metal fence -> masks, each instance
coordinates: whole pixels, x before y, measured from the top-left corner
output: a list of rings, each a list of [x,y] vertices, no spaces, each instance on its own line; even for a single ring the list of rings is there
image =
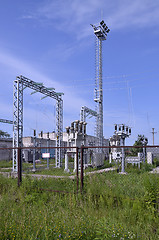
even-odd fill
[[[122,174],[126,173],[127,167],[133,167],[139,169],[145,164],[147,164],[153,167],[159,167],[159,146],[101,146],[103,147],[95,146],[81,146],[80,148],[76,147],[60,147],[61,153],[61,162],[60,164],[61,172],[68,173],[58,177],[67,177],[71,179],[76,179],[77,189],[77,193],[80,185],[80,190],[82,191],[84,184],[84,175],[89,174],[112,170]],[[23,174],[27,173],[32,174],[38,170],[40,175],[42,170],[47,170],[51,171],[56,168],[56,159],[55,159],[57,147],[23,147],[19,148],[0,148],[0,159],[4,159],[5,161],[0,161],[2,174],[15,175],[18,180],[18,186],[20,186],[22,179]],[[18,165],[17,172],[13,172],[12,163],[12,153],[13,149],[17,149],[18,162],[17,163]]]

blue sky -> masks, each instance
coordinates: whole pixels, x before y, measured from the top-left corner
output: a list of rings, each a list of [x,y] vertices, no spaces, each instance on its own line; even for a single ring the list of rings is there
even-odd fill
[[[38,82],[43,82],[46,87],[53,87],[60,92],[64,92],[64,128],[74,120],[79,119],[79,115],[81,106],[86,106],[94,109],[95,105],[93,99],[95,72],[95,39],[93,30],[89,24],[95,24],[99,22],[103,19],[111,30],[106,41],[103,42],[103,78],[104,100],[104,135],[107,139],[114,133],[114,123],[125,123],[132,127],[132,136],[127,140],[126,144],[133,144],[138,134],[143,134],[148,137],[150,145],[152,142],[152,126],[158,132],[155,135],[155,144],[159,144],[159,130],[158,126],[159,120],[158,104],[159,100],[159,14],[159,0],[85,0],[13,0],[0,1],[0,79],[1,83],[0,98],[0,104],[1,114],[0,118],[9,119],[13,119],[13,82],[17,75],[21,74]],[[47,98],[41,101],[40,94],[30,95],[31,90],[27,89],[24,92],[24,136],[32,135],[34,127],[38,132],[42,131],[51,131],[55,130],[55,100]],[[88,133],[94,133],[94,119],[88,119]],[[1,123],[1,129],[12,134],[12,126]]]

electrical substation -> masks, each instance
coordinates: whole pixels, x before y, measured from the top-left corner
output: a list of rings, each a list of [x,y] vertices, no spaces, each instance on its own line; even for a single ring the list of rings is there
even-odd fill
[[[80,170],[81,156],[76,154],[76,149],[86,145],[88,148],[84,150],[83,160],[85,168],[89,166],[94,167],[98,167],[103,165],[106,158],[111,164],[112,161],[121,162],[121,172],[125,171],[125,157],[124,153],[125,139],[131,136],[131,128],[124,124],[115,124],[115,128],[114,135],[109,139],[105,139],[103,135],[103,88],[102,69],[103,65],[102,56],[102,47],[103,41],[105,41],[110,30],[106,25],[103,19],[99,24],[95,25],[91,24],[95,37],[95,72],[94,95],[92,93],[92,99],[94,102],[94,109],[92,109],[87,106],[81,106],[80,113],[80,119],[70,122],[70,126],[65,127],[67,131],[63,131],[63,97],[64,93],[55,91],[55,88],[49,88],[43,85],[43,83],[39,83],[21,75],[16,77],[16,79],[13,83],[13,121],[4,119],[0,119],[0,122],[14,125],[13,126],[13,140],[7,141],[13,144],[13,172],[18,172],[18,148],[25,147],[20,154],[22,158],[25,162],[32,162],[34,172],[36,169],[35,162],[43,156],[47,159],[47,168],[49,168],[49,158],[55,158],[55,168],[61,168],[63,159],[65,163],[65,171],[69,173],[69,158],[73,159],[74,167],[73,166],[75,172],[78,167]],[[45,132],[41,131],[41,133],[37,135],[35,129],[33,136],[25,137],[23,135],[23,101],[24,95],[23,93],[26,88],[32,89],[31,95],[36,93],[40,93],[43,95],[41,99],[48,97],[53,98],[56,102],[56,130],[52,132]],[[91,118],[95,118],[94,131],[95,132],[94,136],[88,135],[86,130],[87,128],[87,117]],[[126,159],[129,163],[141,163],[142,157],[140,153],[137,158]],[[10,152],[9,154],[9,159],[11,159]],[[114,147],[109,149],[109,146]],[[46,149],[49,147],[53,149]]]
[[[81,107],[80,115],[80,119],[72,122],[70,127],[66,127],[66,133],[63,133],[63,101],[62,97],[63,93],[56,92],[54,88],[49,88],[45,87],[42,83],[38,83],[28,78],[21,75],[16,77],[16,79],[13,84],[13,149],[13,172],[17,172],[18,160],[18,152],[17,148],[27,146],[31,146],[35,147],[44,145],[45,140],[47,146],[56,146],[55,153],[54,153],[56,161],[56,167],[61,167],[61,159],[65,157],[66,167],[67,165],[67,159],[68,155],[74,156],[75,168],[76,168],[76,159],[74,152],[70,149],[65,152],[60,148],[64,146],[73,147],[79,147],[87,144],[93,146],[103,146],[104,142],[108,147],[109,143],[107,139],[106,141],[103,136],[103,100],[102,77],[102,42],[107,39],[107,35],[110,31],[103,20],[97,25],[92,25],[96,39],[96,70],[94,95],[94,101],[96,105],[94,110],[91,109],[85,106]],[[38,93],[38,92],[44,95],[41,99],[48,97],[50,97],[56,100],[56,129],[55,133],[47,133],[47,138],[45,133],[38,136],[38,139],[34,131],[34,137],[27,138],[23,137],[23,92],[25,88],[29,88],[34,91],[30,94]],[[89,164],[93,164],[94,166],[98,166],[103,164],[105,156],[109,151],[104,152],[103,150],[97,149],[93,157],[87,157],[90,155],[90,151],[86,152],[84,161],[85,165]],[[86,123],[88,115],[95,117],[96,121],[95,128],[95,136],[88,136],[86,133]],[[32,150],[32,154],[27,150],[25,150],[22,155],[26,161],[30,161],[30,155],[33,159],[34,171],[35,169],[35,160],[38,156],[38,152]]]

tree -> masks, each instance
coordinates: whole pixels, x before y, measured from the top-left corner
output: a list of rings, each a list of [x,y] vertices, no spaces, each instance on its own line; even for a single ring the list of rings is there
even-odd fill
[[[148,139],[143,135],[138,135],[138,137],[133,146],[135,147],[142,146],[146,146],[148,143]],[[143,152],[143,147],[139,148],[132,148],[131,150],[131,154],[136,155],[138,154],[136,153]]]
[[[10,133],[9,135],[8,133],[1,130],[0,131],[0,138],[4,138],[7,137],[5,138],[10,137]]]

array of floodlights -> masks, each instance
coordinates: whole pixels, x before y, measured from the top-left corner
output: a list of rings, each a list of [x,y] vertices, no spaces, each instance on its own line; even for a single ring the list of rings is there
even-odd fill
[[[94,28],[94,32],[97,37],[102,40],[106,40],[107,36],[107,35],[110,31],[110,30],[105,23],[103,19],[102,21],[101,21],[99,26],[96,26],[91,24],[91,26]]]

